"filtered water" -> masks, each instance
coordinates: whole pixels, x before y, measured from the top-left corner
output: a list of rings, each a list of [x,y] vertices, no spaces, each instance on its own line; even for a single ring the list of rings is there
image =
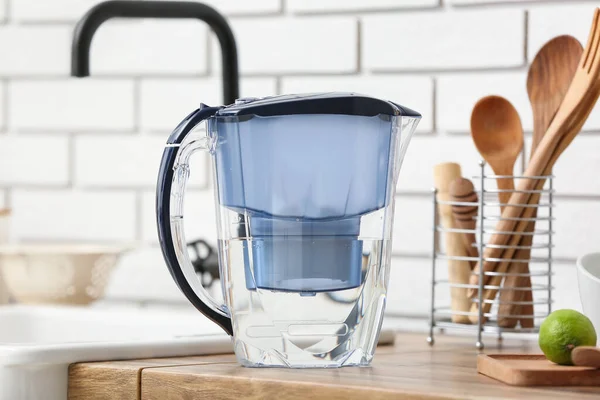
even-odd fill
[[[340,281],[327,276],[339,268],[339,262],[334,260],[334,267],[330,268],[326,259],[310,271],[321,271],[318,277],[305,276],[301,279],[303,285],[321,288],[317,291],[305,290],[292,290],[294,283],[286,282],[280,283],[286,289],[261,288],[255,277],[265,265],[256,265],[252,253],[257,244],[253,237],[234,237],[219,240],[219,247],[222,269],[227,274],[221,280],[233,322],[235,351],[239,361],[247,366],[334,367],[353,365],[368,365],[373,355],[385,306],[389,264],[390,241],[386,236],[383,216],[386,209],[382,209],[361,218],[361,235],[356,238],[353,245],[362,249],[358,280]],[[304,252],[311,253],[311,245],[319,253],[337,239],[330,236],[311,236],[303,248]],[[347,265],[348,270],[353,269],[354,265]],[[221,210],[222,215],[227,215],[227,211]],[[327,287],[336,288],[329,290],[322,289]],[[349,239],[337,238],[343,242]]]

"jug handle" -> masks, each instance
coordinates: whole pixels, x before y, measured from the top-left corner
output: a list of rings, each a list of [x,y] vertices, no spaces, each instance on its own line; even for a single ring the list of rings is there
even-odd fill
[[[188,253],[183,228],[183,198],[187,181],[189,176],[189,158],[192,153],[200,149],[207,149],[207,137],[194,139],[190,133],[198,124],[214,115],[221,107],[210,107],[203,104],[199,108],[187,116],[175,129],[168,140],[163,153],[158,178],[156,197],[157,223],[160,246],[165,260],[171,275],[180,289],[187,298],[198,310],[225,330],[229,335],[233,335],[232,323],[228,309],[225,304],[219,304],[210,296],[197,277]]]

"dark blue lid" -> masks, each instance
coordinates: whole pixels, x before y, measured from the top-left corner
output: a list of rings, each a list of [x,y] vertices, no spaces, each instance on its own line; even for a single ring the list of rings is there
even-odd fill
[[[306,94],[284,95],[261,98],[245,98],[237,100],[235,104],[223,108],[217,112],[216,116],[226,116],[230,117],[255,115],[265,117],[298,114],[334,114],[368,116],[382,115],[421,117],[419,113],[395,103],[360,94],[350,93],[329,92]]]

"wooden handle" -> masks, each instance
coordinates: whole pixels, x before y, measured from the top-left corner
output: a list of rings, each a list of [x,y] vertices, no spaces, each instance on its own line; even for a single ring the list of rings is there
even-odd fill
[[[459,165],[455,163],[443,163],[434,166],[434,180],[435,186],[438,191],[436,199],[440,202],[447,202],[452,200],[448,192],[450,183],[461,176],[461,169]],[[448,260],[448,268],[449,282],[452,284],[464,284],[468,283],[471,270],[469,261]],[[464,288],[450,287],[451,305],[452,312],[464,313],[469,312],[471,303],[467,295],[467,289]],[[447,256],[466,257],[467,253],[460,234],[450,232],[446,232],[444,236],[444,242]],[[456,227],[454,223],[451,206],[447,204],[439,204],[438,206],[440,217],[440,222],[445,229],[452,229]],[[469,319],[466,315],[452,314],[451,318],[453,322],[460,323],[469,323]]]
[[[521,276],[509,275],[505,277],[503,284],[503,289],[500,293],[499,297],[498,320],[498,326],[507,328],[511,328],[515,327],[520,319],[523,328],[528,328],[533,322],[532,318],[512,318],[508,315],[533,315],[533,305],[528,305],[510,304],[516,302],[522,302],[531,301],[532,297],[532,290],[511,290],[511,288],[524,288],[531,287],[531,280],[529,276]],[[529,272],[528,264],[521,262],[512,262],[507,270],[507,273],[518,274],[525,274]],[[513,260],[529,260],[531,252],[531,249],[520,249],[515,252]],[[528,235],[523,237],[519,245],[522,246],[531,246],[533,237]],[[526,231],[532,232],[534,224],[530,223]]]
[[[600,348],[595,347],[591,346],[579,346],[572,350],[571,357],[574,365],[580,366],[584,366],[596,368],[600,368]]]
[[[460,229],[466,230],[475,231],[477,222],[476,219],[478,211],[478,204],[471,205],[453,205],[452,210],[455,226]],[[475,191],[473,183],[468,179],[460,177],[451,183],[449,188],[450,192],[451,200],[455,202],[472,203],[478,203],[478,197]],[[480,255],[476,246],[477,242],[476,237],[474,232],[460,234],[469,257],[476,258]],[[472,268],[476,265],[476,261],[469,261]]]
[[[496,181],[499,192],[498,197],[500,204],[501,212],[503,212],[506,205],[509,203],[511,195],[515,188],[514,183],[514,178],[497,178]],[[511,168],[505,171],[501,171],[501,175],[512,175],[512,165]]]
[[[522,305],[518,313],[518,314],[526,316],[520,318],[520,324],[522,328],[534,328],[535,324],[534,308],[533,299],[533,292],[531,289],[532,285],[531,278],[528,276],[523,279],[522,283],[519,283],[520,286],[529,288],[530,289],[525,291],[525,295],[522,301],[529,303],[529,304]],[[529,270],[527,267],[526,274]]]
[[[511,263],[510,261],[514,255],[515,251],[514,247],[520,242],[522,236],[515,234],[510,235],[504,235],[509,237],[508,242],[503,244],[509,246],[500,253],[498,258],[504,259],[504,261],[493,262],[496,267],[493,271],[500,273],[505,273]],[[495,275],[490,277],[484,278],[485,285],[498,287],[502,282],[502,276]],[[498,290],[497,288],[489,288],[483,290],[482,297],[482,301],[494,299],[496,297]],[[478,315],[478,303],[472,303],[471,312],[474,313],[471,317],[471,321],[477,321]],[[515,230],[521,232],[527,227],[528,221],[518,221]],[[530,218],[534,209],[535,208],[525,208],[522,218]],[[483,313],[489,313],[492,304],[483,302]],[[478,289],[469,289],[469,296],[473,297],[477,297]],[[478,276],[473,279],[473,275],[471,275],[470,283],[475,281],[478,286],[479,282]]]
[[[531,290],[510,290],[510,288],[517,287],[522,288],[531,287],[531,278],[528,276],[518,276],[510,275],[504,278],[503,289],[500,293],[499,299],[498,320],[498,325],[502,327],[511,328],[515,327],[520,319],[522,328],[531,328],[535,325],[533,317],[534,311],[533,304],[520,305],[508,304],[515,302],[533,302],[533,294]],[[526,235],[522,237],[519,245],[526,248],[517,250],[514,255],[514,259],[523,260],[529,260],[531,256],[531,249],[529,248],[533,243],[534,235]],[[528,263],[517,262],[510,265],[507,271],[509,273],[527,274],[529,271]],[[535,229],[535,221],[529,221],[524,232],[533,233]],[[539,204],[540,194],[533,194],[531,204]],[[504,317],[507,315],[524,315],[531,316],[531,318],[516,318]],[[537,217],[537,209],[532,213],[532,218]]]

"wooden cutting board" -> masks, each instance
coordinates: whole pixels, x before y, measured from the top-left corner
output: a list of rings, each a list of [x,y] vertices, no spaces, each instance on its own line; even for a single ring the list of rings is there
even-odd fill
[[[510,385],[521,386],[600,386],[600,369],[586,367],[557,365],[547,360],[544,355],[508,354],[493,354],[485,355],[478,355],[477,364],[477,372]]]

